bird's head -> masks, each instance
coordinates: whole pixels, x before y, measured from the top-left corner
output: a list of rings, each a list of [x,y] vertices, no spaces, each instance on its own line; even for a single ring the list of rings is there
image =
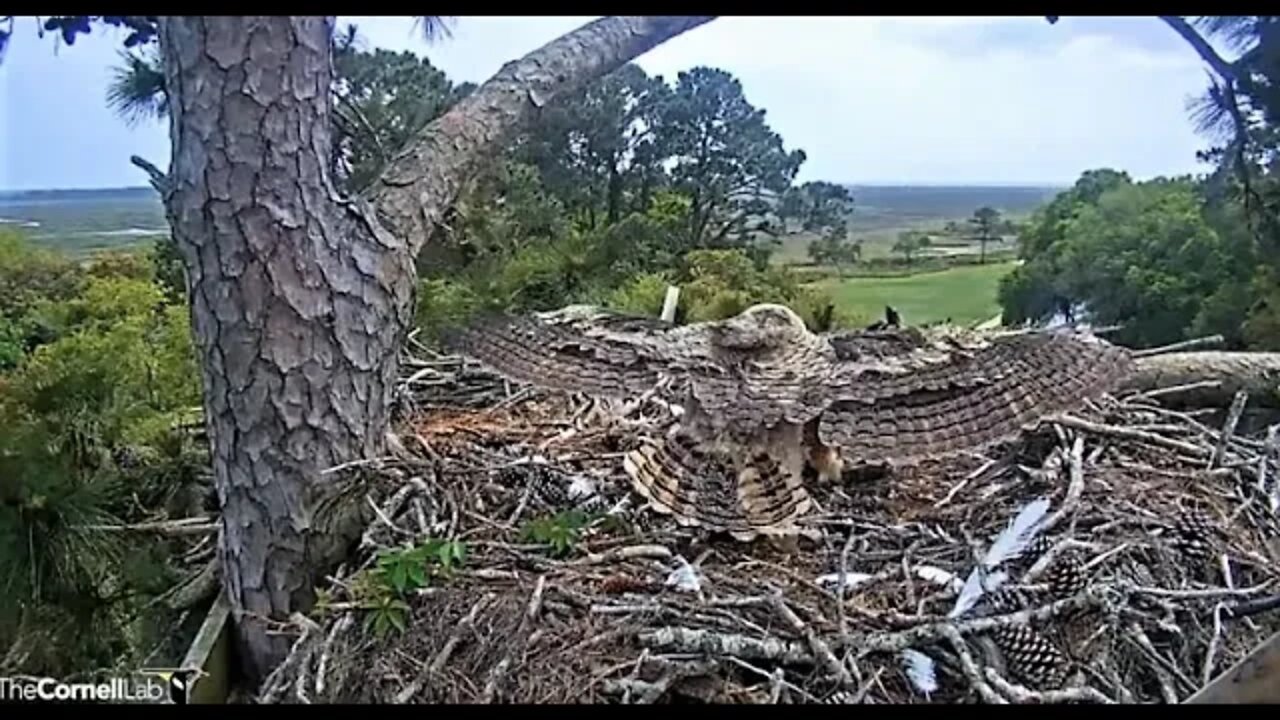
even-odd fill
[[[775,348],[800,337],[808,332],[805,322],[791,309],[783,305],[770,303],[753,305],[734,317],[713,326],[715,343],[723,347],[742,350]]]

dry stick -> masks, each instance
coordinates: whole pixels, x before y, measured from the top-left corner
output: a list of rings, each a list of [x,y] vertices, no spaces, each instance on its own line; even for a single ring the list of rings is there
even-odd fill
[[[668,560],[674,557],[670,549],[661,545],[652,544],[622,547],[611,549],[602,553],[590,553],[584,557],[565,564],[570,565],[588,565],[609,563],[623,560],[638,559],[652,559]]]
[[[1047,704],[1086,701],[1102,704],[1115,704],[1115,701],[1093,687],[1088,686],[1042,691],[1034,691],[1012,683],[1004,679],[993,669],[985,668],[986,679],[1001,692],[1017,703],[1034,703]]]
[[[770,604],[776,613],[795,631],[804,636],[813,652],[832,673],[836,676],[843,687],[851,690],[856,689],[857,685],[847,669],[838,660],[827,643],[819,637],[815,631],[798,617],[786,604],[780,596],[775,595],[770,598]]]
[[[1223,588],[1212,588],[1183,590],[1141,586],[1123,586],[1128,592],[1163,597],[1190,599],[1214,599],[1231,596],[1247,596],[1259,593],[1271,586],[1272,582],[1268,580],[1260,584],[1246,588],[1233,589]]]
[[[326,638],[317,668],[314,689],[317,697],[322,697],[325,687],[325,680],[334,642],[339,635],[345,633],[354,623],[354,616],[350,613],[345,613],[339,621],[334,624]]]
[[[954,627],[946,626],[940,632],[942,638],[949,642],[957,656],[963,673],[972,686],[987,704],[1007,704],[1006,700],[995,692],[983,678],[972,656],[964,639]]]
[[[770,673],[737,657],[727,656],[726,660],[760,677],[768,679],[778,687],[784,687],[808,700],[817,701],[815,697],[803,689],[786,680],[781,668],[777,669],[776,673]]]
[[[1131,440],[1183,452],[1198,458],[1209,456],[1212,451],[1204,447],[1150,433],[1128,428],[1091,422],[1069,415],[1061,414],[1050,417],[1049,421],[1059,425],[1095,434]]]
[[[439,674],[457,647],[462,641],[464,634],[471,631],[479,611],[494,598],[494,593],[488,593],[473,605],[468,613],[455,628],[444,645],[431,661],[410,684],[401,690],[392,700],[392,704],[405,704],[417,693],[424,683]]]
[[[514,635],[518,637],[523,636],[529,625],[535,621],[540,611],[545,587],[546,575],[540,575],[537,580],[525,613]],[[501,680],[507,671],[512,661],[514,646],[509,648],[503,658],[490,672],[483,691],[481,702],[487,704],[492,702]]]
[[[945,638],[952,630],[963,635],[982,632],[1001,627],[1021,626],[1055,617],[1069,610],[1094,606],[1102,603],[1098,588],[1092,588],[1085,592],[1041,607],[1022,610],[1014,613],[977,618],[961,622],[939,622],[920,625],[906,630],[890,633],[879,632],[853,635],[841,641],[841,645],[853,646],[863,655],[873,652],[896,652],[909,647]]]
[[[285,679],[290,669],[296,665],[304,665],[311,658],[312,636],[320,630],[319,624],[300,613],[294,613],[291,619],[294,624],[303,628],[302,632],[292,646],[287,656],[267,677],[262,686],[264,690],[261,701],[265,703],[274,703],[287,689],[290,685]]]
[[[1133,356],[1139,358],[1168,353],[1219,346],[1225,342],[1223,335],[1211,335],[1203,337],[1191,339],[1158,347],[1134,351]]]
[[[637,637],[637,642],[644,647],[688,653],[729,656],[747,659],[775,661],[791,664],[812,663],[813,657],[803,644],[772,637],[761,639],[740,635],[674,626],[667,626],[658,630],[641,633]]]
[[[784,684],[783,683],[784,673],[782,668],[777,668],[771,677],[771,691],[769,700],[769,704],[775,705],[780,702]]]
[[[1229,441],[1234,434],[1237,426],[1248,400],[1248,392],[1241,390],[1235,394],[1215,448],[1208,462],[1207,470],[1212,470],[1224,457]]]
[[[1180,386],[1158,387],[1126,398],[1126,402],[1131,402],[1135,400],[1155,400],[1159,398],[1185,392],[1196,391],[1196,389],[1207,389],[1221,387],[1221,380],[1197,380],[1197,382],[1180,384]],[[1143,410],[1158,410],[1154,407],[1143,407]]]
[[[1223,614],[1225,618],[1230,619],[1246,617],[1276,609],[1280,609],[1280,594],[1258,600],[1240,603],[1223,608]]]
[[[848,561],[856,535],[850,527],[849,533],[841,553],[837,586],[834,593],[836,598],[839,627],[842,635],[848,635],[848,624],[844,598],[846,590],[846,584],[848,573]]]
[[[945,496],[934,504],[934,509],[939,509],[950,503],[955,496],[972,481],[981,476],[994,465],[999,461],[992,459],[988,459],[979,468],[968,474],[961,481],[951,488]]]
[[[1083,466],[1083,458],[1084,438],[1078,435],[1073,441],[1069,455],[1069,485],[1062,504],[1058,509],[1044,521],[1039,531],[1041,535],[1046,534],[1074,509],[1083,493],[1085,485]]]
[[[216,533],[220,527],[220,523],[207,517],[196,517],[173,520],[148,522],[120,525],[91,525],[81,526],[76,529],[88,531],[109,532],[136,532],[153,533],[166,537],[177,537],[210,533]]]
[[[1189,689],[1197,686],[1195,682],[1185,675],[1177,665],[1160,654],[1151,640],[1140,625],[1132,621],[1127,628],[1131,640],[1147,654],[1148,658],[1154,662],[1153,669],[1162,684],[1168,684],[1166,696],[1173,698],[1171,702],[1176,704],[1178,701],[1176,692],[1172,688],[1172,678],[1183,682]]]
[[[1260,496],[1266,499],[1269,474],[1272,458],[1276,456],[1277,446],[1279,439],[1280,425],[1272,425],[1267,428],[1263,449],[1258,458],[1256,476],[1256,488]]]
[[[1207,685],[1213,678],[1213,671],[1218,648],[1223,628],[1222,617],[1224,607],[1222,603],[1218,603],[1214,608],[1213,615],[1213,633],[1209,642],[1201,676],[1201,685]]]

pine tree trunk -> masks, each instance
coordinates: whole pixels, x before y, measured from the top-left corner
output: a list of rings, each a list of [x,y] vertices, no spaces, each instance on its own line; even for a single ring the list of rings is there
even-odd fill
[[[288,651],[290,636],[266,631],[313,607],[316,579],[341,559],[361,530],[362,503],[329,502],[344,495],[320,471],[341,463],[381,455],[389,425],[399,347],[411,320],[415,284],[414,259],[475,163],[553,98],[601,76],[669,38],[707,22],[711,17],[614,17],[593,22],[510,64],[422,133],[373,186],[369,200],[341,198],[332,183],[331,17],[163,17],[160,36],[170,110],[172,155],[170,175],[161,181],[169,220],[187,270],[193,329],[202,364],[204,405],[223,523],[220,551],[225,589],[235,611],[242,662],[251,678],[261,679]]]
[[[331,179],[330,25],[324,17],[166,17],[162,29],[167,87],[172,88],[169,218],[188,270],[193,330],[202,362],[204,402],[223,523],[221,549],[226,589],[234,604],[251,674],[259,675],[288,649],[288,637],[264,633],[264,618],[283,619],[314,604],[314,573],[338,559],[359,526],[338,516],[318,517],[314,511],[327,490],[316,482],[321,470],[353,459],[380,455],[389,420],[398,344],[407,324],[414,276],[407,252],[382,245],[337,198]]]

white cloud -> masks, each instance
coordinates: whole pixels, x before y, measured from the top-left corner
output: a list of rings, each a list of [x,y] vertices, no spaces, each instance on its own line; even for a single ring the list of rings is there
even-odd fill
[[[647,71],[673,79],[679,71],[697,65],[720,66],[739,77],[751,102],[766,109],[771,123],[791,146],[803,148],[809,156],[802,177],[852,181],[995,182],[1071,181],[1085,169],[1105,165],[1121,167],[1140,177],[1193,171],[1195,151],[1202,146],[1184,112],[1187,97],[1203,88],[1204,75],[1196,55],[1176,41],[1158,49],[1123,37],[1124,27],[1145,30],[1141,23],[1158,23],[1157,19],[1135,19],[1113,34],[1085,34],[1067,18],[1053,27],[1039,17],[993,18],[965,17],[751,17],[722,17],[659,46],[637,60]],[[385,18],[360,23],[376,42],[423,51],[453,76],[481,81],[507,61],[593,18],[460,18],[454,39],[430,48],[411,38],[403,41],[409,23]]]
[[[1052,26],[1039,17],[752,17],[722,17],[657,47],[637,61],[646,70],[669,78],[694,65],[720,66],[740,78],[750,101],[767,110],[769,121],[791,147],[802,147],[809,156],[801,177],[858,182],[1069,182],[1085,169],[1107,165],[1144,177],[1193,171],[1195,151],[1208,143],[1195,135],[1185,111],[1186,98],[1202,90],[1206,79],[1197,56],[1155,18],[1066,18]],[[16,37],[0,73],[0,187],[121,185],[140,181],[126,159],[135,152],[161,164],[167,161],[167,127],[149,122],[131,131],[105,107],[102,92],[119,44],[110,34],[83,39],[57,56],[32,34]],[[460,17],[452,38],[428,46],[408,17],[340,18],[340,22],[356,21],[370,45],[425,53],[456,80],[483,81],[508,62],[593,19],[592,17]]]

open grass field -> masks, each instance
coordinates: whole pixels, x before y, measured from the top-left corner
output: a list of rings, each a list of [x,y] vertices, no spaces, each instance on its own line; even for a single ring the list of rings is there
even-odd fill
[[[1017,265],[1013,262],[955,267],[946,270],[900,277],[829,279],[815,283],[815,287],[829,291],[840,310],[853,316],[860,322],[872,322],[883,317],[884,307],[889,305],[897,309],[905,323],[914,325],[951,319],[956,324],[971,324],[987,320],[998,313],[997,292],[999,280]]]
[[[947,221],[965,222],[980,207],[989,206],[999,210],[1003,217],[1016,221],[1025,220],[1036,209],[1052,198],[1064,188],[1045,186],[893,186],[849,185],[855,209],[848,218],[850,238],[862,241],[864,259],[871,260],[890,257],[899,233],[907,231],[941,232]],[[802,232],[784,238],[773,259],[780,264],[806,263],[808,244],[816,235]],[[1011,242],[992,244],[988,250],[1008,249]],[[948,252],[977,253],[975,248],[950,248]]]
[[[168,234],[167,222],[157,193],[150,188],[119,188],[92,190],[60,190],[0,193],[0,227],[17,227],[31,241],[79,258],[104,250],[132,249],[151,246],[157,238]]]

